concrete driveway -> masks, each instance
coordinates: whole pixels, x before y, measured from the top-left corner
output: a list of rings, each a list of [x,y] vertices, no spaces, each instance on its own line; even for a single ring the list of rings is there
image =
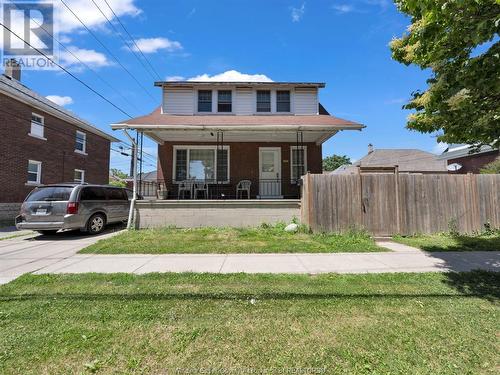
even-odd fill
[[[100,239],[115,235],[123,228],[121,226],[115,227],[108,228],[103,234],[96,236],[91,236],[83,234],[77,231],[73,232],[67,232],[49,236],[40,235],[35,232],[24,231],[20,232],[3,232],[1,237],[7,238],[0,241],[0,284],[6,283],[16,278],[25,273],[36,271],[49,266],[54,265],[74,256],[80,250],[94,243]],[[19,236],[12,238],[8,238],[11,236]]]
[[[118,227],[98,236],[87,236],[74,231],[51,236],[31,235],[0,241],[0,284],[8,282],[25,273],[31,272],[36,274],[55,273],[76,273],[95,272],[102,273],[125,272],[139,274],[154,272],[198,272],[231,273],[239,272],[254,273],[356,273],[469,271],[476,269],[500,271],[500,252],[442,252],[426,253],[414,248],[390,242],[377,242],[392,252],[368,253],[299,254],[178,254],[150,255],[146,254],[112,255],[75,254],[81,249],[92,244],[100,239],[115,235],[122,229]]]

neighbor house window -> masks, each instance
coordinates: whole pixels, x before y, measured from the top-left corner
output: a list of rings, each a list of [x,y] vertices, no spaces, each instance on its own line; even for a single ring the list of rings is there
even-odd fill
[[[268,90],[257,90],[257,112],[271,112],[271,92]]]
[[[290,157],[291,161],[290,165],[291,169],[291,174],[290,172],[292,182],[294,182],[306,173],[307,167],[307,150],[305,146],[300,147],[292,146],[291,149],[291,155]]]
[[[44,117],[41,116],[34,113],[32,113],[31,122],[30,136],[31,135],[40,138],[44,138]]]
[[[231,90],[219,90],[218,93],[218,112],[232,112],[232,94]]]
[[[177,182],[188,180],[206,181],[210,183],[215,183],[216,181],[225,182],[229,182],[229,149],[227,145],[222,149],[217,150],[216,146],[174,146],[174,159],[175,161],[173,174]]]
[[[86,153],[86,134],[82,132],[78,131],[76,131],[76,138],[75,147],[75,151],[81,153]]]
[[[30,160],[28,162],[28,175],[27,182],[30,184],[40,184],[41,182],[41,168],[42,164],[40,161]]]
[[[198,112],[212,112],[212,91],[210,90],[199,90],[198,93]]]
[[[277,107],[276,111],[279,112],[290,112],[290,91],[277,91],[276,93],[277,103]]]
[[[85,172],[84,170],[76,169],[74,171],[74,182],[77,183],[84,183]]]

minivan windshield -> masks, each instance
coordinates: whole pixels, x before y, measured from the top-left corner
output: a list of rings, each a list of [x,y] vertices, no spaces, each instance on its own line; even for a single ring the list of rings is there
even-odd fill
[[[27,202],[40,201],[68,201],[73,187],[40,187],[33,190],[26,200]]]

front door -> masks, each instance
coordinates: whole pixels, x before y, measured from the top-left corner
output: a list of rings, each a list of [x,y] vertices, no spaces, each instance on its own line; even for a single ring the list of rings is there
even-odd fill
[[[281,148],[277,147],[261,147],[259,150],[259,198],[282,198],[281,191]]]

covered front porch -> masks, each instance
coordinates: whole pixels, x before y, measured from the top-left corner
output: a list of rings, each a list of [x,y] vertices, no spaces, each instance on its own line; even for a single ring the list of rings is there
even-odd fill
[[[301,178],[305,173],[322,173],[322,142],[337,132],[330,129],[303,129],[299,127],[266,127],[262,126],[247,128],[242,126],[232,127],[201,127],[194,129],[183,129],[140,127],[133,128],[156,141],[158,145],[158,173],[155,181],[142,181],[140,172],[137,183],[139,194],[147,199],[168,200],[226,200],[299,199]]]

